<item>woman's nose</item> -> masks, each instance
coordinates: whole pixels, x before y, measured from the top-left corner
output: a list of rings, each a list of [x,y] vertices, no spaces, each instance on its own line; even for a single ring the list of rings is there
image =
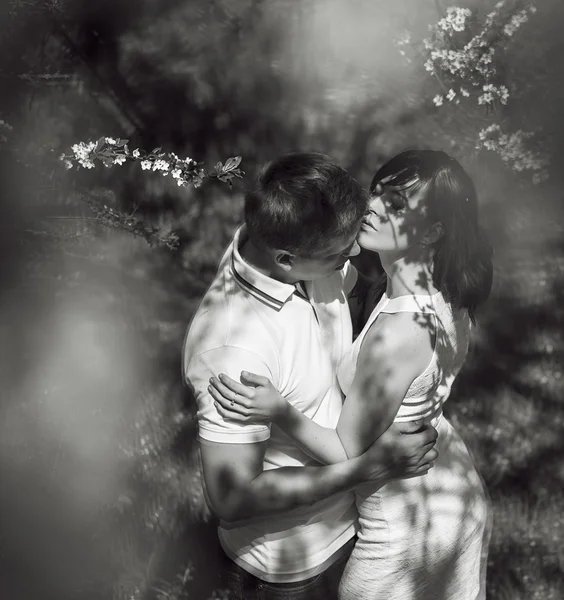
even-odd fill
[[[369,203],[368,209],[368,213],[375,214],[378,218],[382,219],[385,214],[385,210],[383,200],[381,195],[374,195],[371,199]]]

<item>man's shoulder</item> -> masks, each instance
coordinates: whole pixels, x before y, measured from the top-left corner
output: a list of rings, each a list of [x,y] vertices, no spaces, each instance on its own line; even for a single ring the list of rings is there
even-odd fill
[[[238,349],[259,355],[270,361],[275,350],[275,344],[270,331],[253,308],[253,303],[249,302],[242,290],[238,290],[226,297],[212,299],[206,293],[187,331],[184,344],[184,355],[191,360],[197,356],[213,351],[221,352],[223,348]]]

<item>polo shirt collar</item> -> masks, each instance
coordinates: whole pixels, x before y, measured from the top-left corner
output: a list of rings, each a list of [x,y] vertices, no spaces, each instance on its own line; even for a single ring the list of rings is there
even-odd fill
[[[237,230],[234,237],[231,264],[231,271],[237,283],[247,292],[257,299],[274,309],[279,311],[285,303],[289,300],[296,290],[293,285],[281,282],[265,275],[243,260],[238,249],[247,237],[245,225],[244,225]]]

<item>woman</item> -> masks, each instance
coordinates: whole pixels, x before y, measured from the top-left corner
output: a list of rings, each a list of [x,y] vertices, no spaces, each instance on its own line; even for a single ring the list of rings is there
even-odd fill
[[[340,600],[367,599],[407,600],[442,599],[468,600],[485,597],[485,560],[489,530],[489,508],[486,491],[464,443],[441,411],[467,353],[471,327],[477,307],[488,298],[492,280],[491,250],[478,226],[476,191],[471,180],[459,163],[443,152],[426,150],[403,152],[384,165],[372,180],[370,205],[357,239],[361,247],[378,253],[387,277],[386,291],[373,308],[363,328],[338,367],[339,384],[346,397],[336,430],[323,428],[289,405],[266,378],[244,372],[242,379],[246,386],[224,376],[213,380],[213,395],[223,416],[241,421],[266,420],[276,423],[309,454],[320,462],[333,463],[363,453],[393,422],[419,420],[431,423],[438,431],[437,449],[440,457],[425,477],[390,482],[379,489],[367,488],[355,490],[360,523],[357,541],[340,583]]]

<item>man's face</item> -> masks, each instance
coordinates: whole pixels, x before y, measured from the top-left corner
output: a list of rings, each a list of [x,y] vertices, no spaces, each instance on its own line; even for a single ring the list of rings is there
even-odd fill
[[[287,273],[296,281],[310,281],[326,277],[338,270],[342,269],[349,257],[359,254],[360,248],[356,241],[358,231],[356,230],[347,236],[343,236],[335,239],[324,250],[305,255],[296,255],[291,257],[291,268]]]

